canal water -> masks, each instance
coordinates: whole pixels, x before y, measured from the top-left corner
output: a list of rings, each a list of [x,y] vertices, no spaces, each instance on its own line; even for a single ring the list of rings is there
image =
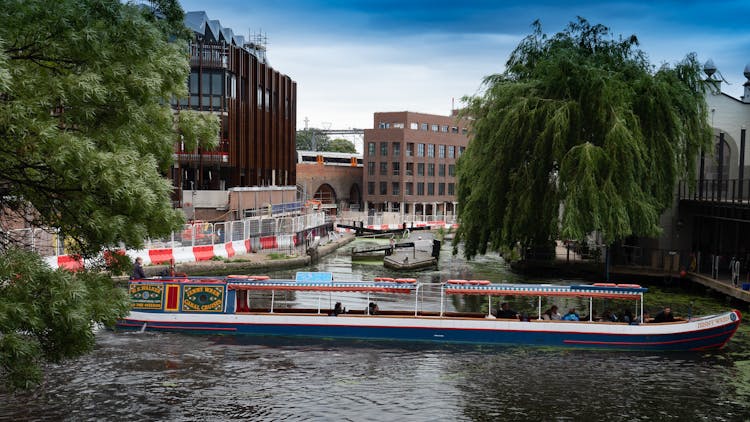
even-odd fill
[[[53,421],[128,421],[161,420],[188,421],[281,420],[392,421],[516,420],[521,421],[638,421],[659,420],[682,421],[740,421],[750,419],[750,330],[744,322],[734,339],[721,351],[706,353],[628,353],[545,348],[415,344],[411,343],[185,335],[168,333],[99,331],[95,352],[79,359],[47,368],[45,385],[32,393],[14,395],[0,394],[0,421],[48,420]],[[559,283],[575,281],[555,278],[524,280],[510,273],[498,256],[487,256],[469,262],[450,254],[450,247],[445,245],[438,270],[415,273],[420,282],[427,284],[457,278]],[[681,316],[727,309],[729,305],[721,300],[685,291],[676,282],[669,285],[648,286],[654,294],[647,294],[647,305],[656,308],[670,304]],[[332,272],[337,279],[367,279],[391,275],[376,263],[352,263],[347,252],[351,246],[363,246],[359,240],[307,270]],[[385,297],[374,297],[381,309],[414,307],[413,297],[387,301]],[[449,303],[455,309],[486,311],[486,303],[460,300]],[[367,299],[354,295],[325,300],[340,300],[350,307],[364,307]],[[291,303],[317,304],[319,297],[281,297]],[[535,304],[518,301],[511,303],[518,311],[532,311]],[[561,308],[575,306],[587,313],[586,303],[561,303]],[[277,277],[293,277],[293,271],[268,274]],[[427,289],[425,302],[429,302],[435,289]],[[617,309],[619,302],[601,305]]]

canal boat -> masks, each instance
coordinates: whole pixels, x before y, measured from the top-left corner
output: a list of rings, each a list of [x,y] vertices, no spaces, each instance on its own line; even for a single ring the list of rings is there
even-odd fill
[[[736,310],[667,323],[640,322],[644,313],[643,296],[647,289],[637,285],[603,283],[571,285],[491,283],[485,280],[450,280],[440,286],[439,309],[435,303],[429,311],[425,303],[424,287],[414,279],[375,278],[371,281],[334,281],[331,273],[299,272],[294,280],[271,279],[265,276],[194,277],[176,276],[132,280],[128,285],[133,307],[128,316],[116,322],[116,328],[125,329],[192,332],[190,333],[306,337],[515,345],[552,346],[580,348],[663,351],[696,351],[722,348],[731,338],[740,324],[741,314]],[[633,301],[636,321],[632,323],[587,320],[581,321],[544,320],[542,312],[542,297],[588,299],[590,310],[594,299],[621,299]],[[354,293],[369,303],[371,296],[412,295],[414,306],[412,310],[375,310],[372,306],[346,311],[339,306],[321,306],[331,296],[343,292]],[[538,313],[522,319],[498,319],[492,313],[493,299],[506,296],[522,296],[538,298]],[[489,309],[487,313],[447,312],[446,299],[451,295],[486,295]],[[290,292],[312,292],[318,296],[317,306],[308,308],[278,306],[279,297]],[[270,294],[270,303],[251,298],[259,292]]]

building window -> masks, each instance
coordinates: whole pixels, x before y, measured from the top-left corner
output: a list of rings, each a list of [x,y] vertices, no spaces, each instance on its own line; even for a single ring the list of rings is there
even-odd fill
[[[455,187],[454,189],[455,184],[453,183],[448,183],[448,195],[454,195],[455,193]]]
[[[462,135],[467,135],[468,131],[468,129],[466,128],[462,128],[461,133],[462,131]]]
[[[424,196],[424,184],[423,182],[419,182],[418,184],[417,182],[417,195],[422,196]]]
[[[380,182],[380,195],[387,195],[387,182]]]
[[[400,123],[400,122],[398,123],[393,123],[393,128],[398,129],[404,129],[404,123]]]
[[[438,176],[443,177],[446,175],[445,169],[446,171],[446,165],[444,164],[439,164],[438,167]]]
[[[428,131],[428,124],[426,123],[422,123],[421,126],[421,130],[426,131]]]
[[[380,165],[380,175],[384,175],[383,176],[387,175],[387,162],[381,162]]]
[[[371,162],[373,161],[367,163],[368,171],[368,175],[373,176],[375,175],[375,162]]]
[[[421,144],[417,144],[417,157],[424,157],[425,153],[425,144],[419,143]]]
[[[451,132],[455,134],[459,133],[458,127],[454,126],[451,128]]]
[[[439,125],[435,124],[432,124],[431,126],[431,130],[434,132],[438,132],[439,128]]]
[[[414,143],[407,143],[406,146],[406,156],[408,157],[412,157],[414,154]]]
[[[438,154],[439,158],[445,158],[445,145],[439,145],[438,150]]]
[[[447,125],[442,125],[440,129],[441,132],[447,133],[448,131],[449,126]]]
[[[430,195],[434,195],[434,183],[428,183],[427,186],[427,194]]]
[[[392,162],[392,174],[395,176],[399,176],[400,172],[400,163],[398,162]]]
[[[455,158],[455,148],[453,145],[449,145],[448,148],[448,158]]]
[[[457,157],[460,157],[463,153],[465,151],[465,147],[460,147],[459,146],[458,151]]]
[[[392,195],[400,195],[400,186],[399,182],[392,182]]]
[[[388,124],[384,122],[380,122],[378,126],[378,129],[384,129],[388,128]]]
[[[438,195],[442,196],[445,195],[445,183],[439,183],[438,186]]]
[[[374,142],[369,142],[368,145],[368,156],[374,156],[375,154],[375,149],[376,147]]]
[[[435,164],[433,163],[429,163],[427,166],[427,176],[434,177],[435,173]]]
[[[449,176],[454,176],[456,175],[456,171],[455,167],[457,167],[453,164],[450,164],[448,167],[448,172]]]
[[[418,130],[418,128],[419,126],[417,122],[411,122],[410,125],[410,129],[413,130]]]
[[[424,170],[425,168],[424,163],[418,163],[417,166],[417,175],[420,176],[424,176]]]
[[[408,195],[413,195],[413,183],[411,182],[406,182],[405,185],[405,194]]]
[[[375,182],[368,182],[368,188],[367,186],[368,194],[369,195],[374,195],[375,189]]]
[[[435,156],[435,145],[433,144],[428,144],[427,155],[429,157],[434,158]]]
[[[408,176],[412,176],[413,174],[413,163],[411,162],[407,162],[406,165],[406,175]]]
[[[385,157],[386,156],[388,155],[388,143],[386,142],[381,142],[380,145],[380,155]]]
[[[394,157],[398,157],[400,154],[400,143],[396,142],[393,142],[392,145],[392,152]]]

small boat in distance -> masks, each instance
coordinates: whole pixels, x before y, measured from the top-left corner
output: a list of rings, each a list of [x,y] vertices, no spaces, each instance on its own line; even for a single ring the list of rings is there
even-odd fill
[[[636,322],[644,316],[643,295],[647,290],[638,285],[601,283],[563,286],[544,284],[494,284],[484,280],[450,280],[440,286],[439,310],[424,310],[424,287],[414,279],[381,277],[371,281],[334,281],[331,273],[299,272],[294,280],[277,280],[262,276],[192,277],[176,276],[131,280],[129,288],[133,308],[127,317],[116,322],[119,329],[175,331],[198,333],[249,335],[272,335],[335,338],[544,346],[627,350],[692,351],[722,348],[732,337],[740,323],[741,314],[735,310],[713,315],[665,323],[627,323],[589,320],[581,321],[542,320],[542,297],[569,297],[588,298],[591,311],[593,299],[621,299],[634,301]],[[413,295],[414,310],[376,310],[371,307],[347,312],[340,308],[321,308],[320,296],[337,292],[352,292],[364,296],[368,304],[371,295]],[[538,314],[525,320],[497,318],[491,313],[493,296],[530,296],[538,298]],[[488,297],[488,313],[446,312],[445,300],[448,295],[479,295]],[[284,292],[318,292],[318,308],[280,308],[275,306],[276,294]],[[257,307],[250,298],[250,292],[270,292],[270,306]]]

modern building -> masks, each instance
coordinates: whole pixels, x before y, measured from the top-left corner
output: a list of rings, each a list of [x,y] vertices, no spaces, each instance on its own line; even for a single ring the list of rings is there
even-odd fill
[[[403,111],[399,112],[379,112],[374,114],[374,129],[364,130],[363,183],[364,188],[363,197],[365,210],[380,212],[398,212],[404,215],[443,216],[457,214],[456,162],[468,144],[468,121],[458,119],[456,112],[446,116]]]
[[[185,199],[197,190],[225,191],[231,188],[270,186],[296,186],[296,157],[295,149],[297,85],[291,78],[272,68],[267,61],[265,43],[261,35],[250,41],[225,27],[217,20],[210,20],[205,11],[186,12],[185,19],[186,26],[193,31],[194,37],[189,46],[191,71],[188,82],[189,97],[172,103],[177,112],[187,109],[216,114],[221,118],[220,143],[218,149],[211,151],[187,151],[181,143],[176,145],[176,158],[171,176],[175,187],[175,205],[181,208]]]

